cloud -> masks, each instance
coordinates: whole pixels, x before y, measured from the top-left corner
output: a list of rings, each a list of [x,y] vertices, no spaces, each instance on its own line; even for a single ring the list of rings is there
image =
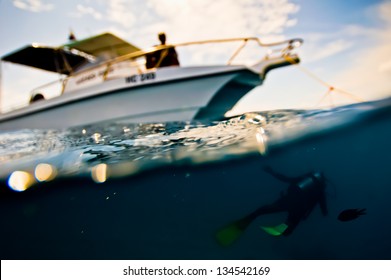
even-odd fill
[[[76,7],[76,11],[70,14],[75,17],[81,17],[85,15],[89,15],[93,17],[93,18],[97,20],[101,20],[102,18],[102,14],[96,10],[94,8],[85,6],[81,4],[78,4]]]
[[[164,1],[160,0],[147,0],[150,7],[152,7],[158,19],[156,22],[161,29],[167,30],[173,39],[190,40],[196,36],[199,38],[225,37],[254,35],[259,36],[273,34],[281,34],[285,28],[295,24],[295,19],[290,18],[299,10],[299,6],[289,2],[289,0],[244,0],[240,1],[230,0],[217,0],[213,1],[207,0],[168,0]]]
[[[322,39],[308,38],[311,36],[307,37],[306,43],[301,51],[305,62],[308,63],[317,61],[333,56],[351,48],[354,44],[352,42],[345,39],[334,39],[329,42],[325,41],[325,35]]]
[[[391,59],[389,59],[389,60],[385,62],[380,64],[378,68],[378,71],[381,73],[386,72],[390,72],[389,74],[391,75]]]
[[[55,5],[51,4],[46,4],[44,3],[40,0],[13,0],[13,5],[18,8],[24,10],[26,10],[32,12],[40,12],[49,11],[53,9]]]
[[[352,24],[344,26],[339,29],[328,32],[306,34],[302,35],[305,39],[305,43],[300,50],[304,62],[317,62],[321,60],[329,59],[334,56],[344,52],[348,55],[353,52],[357,52],[366,49],[361,55],[367,57],[363,53],[387,43],[391,40],[391,1],[385,1],[368,8],[374,22],[379,21],[383,24],[380,26],[373,27],[356,24]],[[383,69],[388,67],[386,62],[382,62],[382,66],[374,67]]]
[[[351,24],[349,25],[343,26],[339,29],[326,32],[312,33],[303,34],[302,36],[305,42],[299,50],[300,55],[304,63],[325,62],[336,57],[336,55],[349,54],[350,52],[363,47],[370,42],[374,40],[367,40],[367,38],[372,38],[383,32],[378,28],[372,28],[355,24]]]
[[[336,71],[335,80],[337,85],[367,100],[391,96],[391,34],[391,2],[384,2],[374,7],[377,14],[377,19],[382,20],[382,28],[370,32],[364,29],[359,39],[372,43],[364,46],[351,53],[346,62],[347,66],[340,71]]]
[[[378,8],[379,18],[388,23],[389,24],[391,24],[391,2],[389,1],[381,4]]]
[[[217,0],[213,1],[207,0],[147,0],[143,1],[133,0],[113,0],[100,3],[105,6],[106,13],[98,19],[104,19],[115,24],[133,34],[150,34],[162,31],[169,32],[169,39],[180,41],[220,37],[245,36],[264,36],[274,34],[282,34],[285,29],[296,24],[297,20],[293,16],[299,11],[299,6],[290,2],[292,0]],[[79,4],[76,13],[80,15],[93,14],[93,9]]]
[[[136,20],[136,17],[137,13],[135,9],[131,9],[137,5],[134,5],[134,1],[118,0],[111,0],[109,1],[108,2],[108,6],[107,19],[111,21],[115,22],[119,24],[125,28],[131,28],[134,24]]]
[[[286,29],[296,24],[297,20],[294,16],[299,11],[299,6],[290,2],[292,0],[213,0],[147,0],[143,1],[135,0],[113,0],[105,2],[100,2],[101,8],[106,12],[98,19],[107,21],[111,28],[115,27],[132,40],[136,44],[142,46],[150,46],[158,43],[156,33],[166,31],[169,43],[221,38],[253,36],[263,37],[264,41],[280,40],[285,39],[283,34]],[[200,50],[199,54],[189,51],[181,56],[191,63],[206,62],[210,64],[222,61],[226,62],[237,46],[237,45],[214,48],[210,46],[204,51]],[[79,4],[75,14],[80,16],[94,13],[93,9]],[[261,55],[258,48],[254,53],[258,59]]]
[[[341,87],[358,95],[367,100],[389,96],[391,96],[391,52],[390,54],[391,46],[391,40],[385,40],[383,41],[378,41],[378,45],[360,50],[354,54],[355,59],[351,62],[349,66],[341,72],[337,73],[336,78],[336,83]],[[391,33],[391,27],[385,32]]]
[[[312,73],[336,88],[341,89],[346,93],[353,94],[354,98],[334,90],[329,96],[323,98],[328,89],[314,79],[308,77],[294,67],[290,67],[273,72],[268,78],[265,84],[248,95],[234,110],[234,114],[249,111],[290,108],[310,108],[321,106],[339,105],[366,100],[373,100],[391,96],[391,1],[385,1],[371,7],[362,13],[372,17],[363,20],[363,24],[347,25],[331,32],[304,34],[305,43],[300,49],[304,69],[309,69]],[[268,95],[272,92],[277,94]]]
[[[90,1],[84,0],[84,5],[78,4],[75,11],[71,15],[79,17],[91,15],[97,20],[106,21],[107,28],[101,32],[115,29],[115,33],[126,39],[131,37],[131,42],[139,46],[151,46],[159,43],[156,34],[163,31],[167,33],[168,43],[177,43],[210,39],[254,36],[261,37],[264,42],[284,40],[284,34],[285,29],[295,25],[297,20],[294,16],[299,11],[299,6],[290,2],[292,0],[217,0],[213,1],[207,0],[122,0],[100,1],[92,9]],[[219,64],[228,62],[229,58],[242,42],[229,45],[208,45],[195,48],[179,48],[178,51],[182,65],[197,64]],[[253,64],[266,54],[258,46],[250,43],[235,61],[237,63]],[[100,13],[95,10],[98,5]]]

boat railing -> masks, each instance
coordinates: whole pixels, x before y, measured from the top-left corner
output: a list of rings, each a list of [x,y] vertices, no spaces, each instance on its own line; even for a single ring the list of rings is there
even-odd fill
[[[277,50],[281,56],[291,53],[290,52],[294,49],[298,47],[303,43],[303,39],[297,38],[269,43],[264,43],[257,37],[240,37],[242,38],[219,39],[196,41],[175,44],[167,45],[163,45],[149,48],[145,50],[136,51],[103,63],[101,64],[111,64],[122,61],[126,60],[139,58],[155,52],[172,48],[183,47],[194,45],[198,45],[220,43],[239,42],[243,42],[235,52],[231,56],[227,62],[228,66],[230,64],[246,45],[250,41],[256,42],[260,47],[265,48],[280,46],[285,45],[283,48],[272,51],[274,54]],[[273,53],[269,53],[270,56]]]
[[[242,42],[242,44],[235,50],[226,63],[227,65],[231,65],[240,52],[244,49],[248,42],[255,42],[260,48],[268,48],[269,52],[267,53],[265,58],[273,56],[284,56],[288,54],[293,50],[301,45],[303,41],[302,39],[298,38],[268,43],[264,43],[257,37],[239,37],[241,38],[218,39],[195,41],[175,44],[155,46],[147,49],[133,52],[110,60],[106,60],[86,69],[77,71],[76,73],[72,73],[68,76],[55,82],[60,82],[62,85],[61,95],[67,86],[68,81],[76,76],[80,76],[95,69],[104,68],[102,75],[102,82],[109,78],[110,71],[118,64],[125,61],[130,61],[134,68],[140,73],[150,70],[145,67],[145,60],[140,62],[136,59],[142,58],[157,52],[167,50],[171,48],[178,48],[198,45]],[[34,89],[31,94],[36,93],[47,87],[52,85],[54,83],[49,83]],[[280,46],[282,48],[274,48]]]
[[[240,37],[242,38],[218,39],[196,41],[181,43],[166,45],[157,46],[153,47],[143,50],[133,52],[110,60],[107,60],[96,65],[94,68],[97,68],[106,65],[107,67],[107,71],[109,70],[111,65],[124,61],[129,60],[133,60],[151,54],[155,53],[155,52],[172,48],[183,47],[194,45],[210,44],[217,43],[244,42],[234,53],[227,62],[227,64],[231,64],[234,59],[240,52],[244,48],[247,43],[251,41],[256,42],[259,46],[265,48],[286,45],[282,48],[273,51],[273,53],[277,51],[282,55],[288,54],[294,49],[298,47],[303,43],[303,39],[297,38],[269,43],[264,43],[257,37]],[[90,68],[85,70],[76,72],[79,74],[83,73],[83,71],[88,71],[92,69]],[[267,54],[271,56],[271,53]]]

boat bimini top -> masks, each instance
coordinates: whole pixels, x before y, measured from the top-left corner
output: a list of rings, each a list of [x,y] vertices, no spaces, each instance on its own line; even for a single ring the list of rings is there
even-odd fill
[[[139,48],[110,33],[104,33],[99,35],[87,38],[83,40],[76,41],[57,47],[51,47],[40,45],[35,43],[22,48],[3,57],[0,59],[3,61],[14,63],[61,74],[70,75],[76,72],[79,68],[87,63],[92,63],[100,57],[104,57],[106,59],[112,59],[141,50]]]

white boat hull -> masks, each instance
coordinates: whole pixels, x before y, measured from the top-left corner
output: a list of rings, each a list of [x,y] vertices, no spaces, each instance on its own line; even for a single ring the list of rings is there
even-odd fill
[[[104,87],[98,86],[72,93],[68,93],[53,99],[38,102],[27,107],[10,113],[0,115],[0,130],[63,128],[87,125],[108,120],[117,121],[123,119],[129,122],[151,122],[188,121],[196,119],[205,119],[214,120],[223,118],[225,112],[232,108],[243,95],[262,82],[258,74],[244,67],[233,67],[205,67],[182,69],[177,75],[173,75],[176,69],[162,69],[155,72],[156,78],[142,82],[125,78],[114,79],[106,82]]]

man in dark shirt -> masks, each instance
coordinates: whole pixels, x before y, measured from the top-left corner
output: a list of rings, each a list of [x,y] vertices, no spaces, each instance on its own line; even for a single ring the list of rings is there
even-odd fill
[[[177,53],[174,47],[172,46],[166,45],[166,36],[164,32],[158,34],[158,37],[161,44],[156,46],[157,47],[168,47],[161,50],[158,50],[152,53],[147,55],[147,61],[146,65],[147,69],[154,68],[172,66],[180,66]]]

